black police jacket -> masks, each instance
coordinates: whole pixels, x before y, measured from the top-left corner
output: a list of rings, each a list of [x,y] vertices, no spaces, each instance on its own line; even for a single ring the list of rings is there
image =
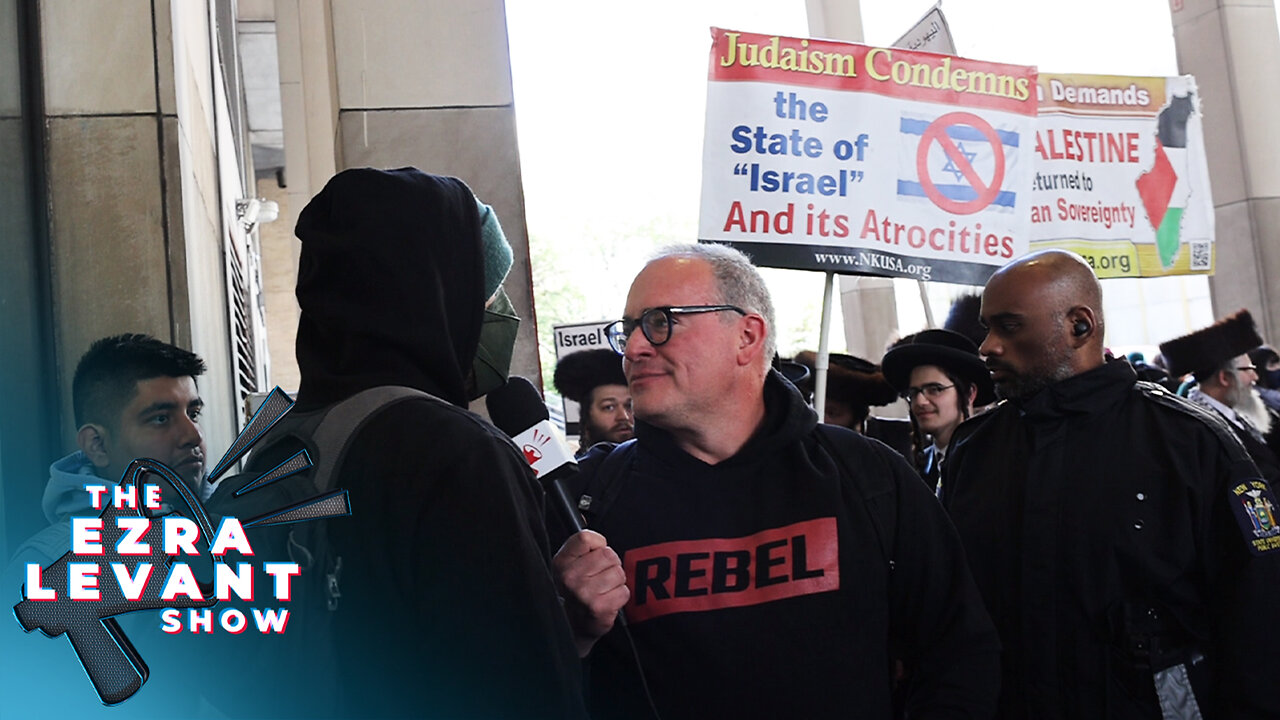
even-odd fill
[[[1178,664],[1187,669],[1205,717],[1276,717],[1280,654],[1275,649],[1280,633],[1280,531],[1270,522],[1255,523],[1276,500],[1243,448],[1219,418],[1153,384],[1138,381],[1127,363],[1113,362],[1053,385],[1023,402],[1008,401],[958,427],[944,470],[944,501],[961,536],[976,581],[999,632],[1004,649],[1000,718],[1160,718],[1161,712],[1153,676]]]

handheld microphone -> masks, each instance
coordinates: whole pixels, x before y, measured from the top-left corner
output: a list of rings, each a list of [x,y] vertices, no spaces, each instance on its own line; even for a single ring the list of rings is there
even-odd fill
[[[579,470],[572,454],[553,430],[548,412],[538,392],[528,379],[512,375],[504,385],[486,395],[486,406],[494,425],[511,437],[521,451],[556,508],[561,520],[576,532],[582,532],[585,527],[564,486],[564,481],[577,475]],[[632,650],[644,693],[655,720],[661,720],[653,701],[644,672],[631,637],[624,610],[620,607],[615,620],[622,629]]]
[[[555,433],[547,410],[538,392],[526,378],[513,376],[501,387],[486,395],[486,406],[494,425],[511,437],[533,470],[536,477],[556,507],[556,511],[563,521],[576,532],[584,530],[584,524],[565,488],[564,481],[578,475],[578,467],[573,455]]]

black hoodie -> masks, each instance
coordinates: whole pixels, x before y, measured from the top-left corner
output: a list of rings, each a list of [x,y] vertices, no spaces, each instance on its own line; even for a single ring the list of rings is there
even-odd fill
[[[335,176],[301,213],[296,232],[302,243],[297,294],[301,309],[296,351],[302,375],[297,410],[316,410],[376,385],[403,385],[421,389],[447,401],[410,400],[377,414],[355,437],[337,483],[350,491],[353,516],[330,523],[330,539],[343,560],[340,607],[334,617],[343,699],[338,716],[562,718],[583,717],[579,664],[548,568],[549,555],[541,513],[542,495],[515,445],[488,422],[467,411],[466,379],[477,347],[483,312],[483,261],[476,199],[463,182],[407,168],[393,171],[349,170]]]
[[[625,609],[636,651],[618,627],[603,637],[590,654],[589,691],[593,717],[633,720],[650,717],[635,667],[638,656],[653,700],[663,718],[890,718],[891,656],[910,667],[906,705],[909,718],[986,718],[996,697],[998,642],[966,567],[955,534],[936,499],[900,456],[884,445],[842,428],[818,429],[816,415],[791,384],[774,372],[765,383],[766,418],[761,428],[736,455],[712,466],[690,455],[663,429],[637,420],[635,440],[613,451],[625,455],[612,471],[605,469],[606,446],[596,446],[582,463],[582,476],[594,498],[588,520],[621,556],[632,595]],[[891,537],[880,536],[863,491],[878,486],[891,489],[896,516]],[[596,475],[612,474],[614,497],[602,509],[605,483],[591,484]],[[846,473],[883,476],[883,484],[855,479]],[[841,470],[831,449],[839,445],[848,467]],[[886,546],[896,568],[889,572]]]
[[[302,241],[296,296],[302,311],[297,334],[297,358],[302,377],[297,411],[313,410],[340,401],[364,389],[392,383],[422,389],[461,407],[467,406],[466,379],[476,351],[483,315],[483,264],[479,218],[473,193],[458,179],[425,174],[413,167],[389,171],[356,169],[337,174],[300,214],[295,233]]]

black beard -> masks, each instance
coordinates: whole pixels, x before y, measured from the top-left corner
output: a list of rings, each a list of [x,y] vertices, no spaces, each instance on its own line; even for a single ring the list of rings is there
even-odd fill
[[[1016,377],[995,383],[995,393],[999,399],[1012,400],[1028,399],[1058,381],[1047,377],[1038,376],[1036,377]]]
[[[1035,395],[1048,387],[1072,376],[1072,370],[1067,360],[1063,360],[1060,364],[1047,369],[1040,370],[1032,375],[1012,375],[1001,381],[995,383],[995,391],[998,398],[1012,400],[1025,400]]]

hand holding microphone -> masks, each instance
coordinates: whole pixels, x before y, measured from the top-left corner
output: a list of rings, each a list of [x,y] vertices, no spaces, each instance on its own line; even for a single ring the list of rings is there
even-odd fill
[[[494,424],[505,433],[511,436],[530,464],[562,521],[577,531],[562,546],[553,559],[553,572],[573,631],[579,655],[585,657],[595,642],[612,628],[615,621],[626,622],[620,611],[631,596],[620,558],[608,545],[603,535],[584,528],[581,517],[574,507],[564,483],[578,474],[578,467],[572,455],[553,431],[547,411],[537,391],[526,378],[512,376],[507,384],[487,395],[486,404]]]
[[[620,612],[631,597],[620,558],[614,550],[608,546],[605,536],[590,530],[583,530],[570,537],[556,554],[552,563],[554,575],[561,597],[565,598],[565,609],[574,633],[574,638],[580,657],[585,657],[596,641],[611,630],[616,620],[626,621]]]

